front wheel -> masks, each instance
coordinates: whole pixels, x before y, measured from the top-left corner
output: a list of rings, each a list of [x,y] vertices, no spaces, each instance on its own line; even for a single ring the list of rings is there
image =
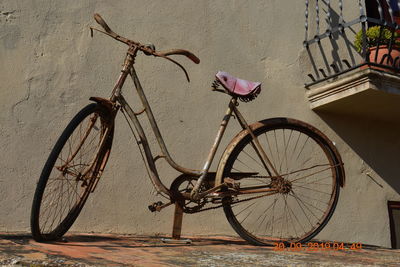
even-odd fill
[[[113,135],[113,116],[103,108],[97,104],[93,103],[82,109],[72,120],[65,129],[52,150],[45,164],[38,182],[33,201],[31,215],[31,229],[33,238],[37,241],[53,241],[62,237],[72,225],[78,216],[84,205],[89,195],[94,189],[101,175],[107,161],[111,147]]]
[[[296,120],[284,118],[276,118],[255,123],[250,126],[278,175],[274,174],[272,170],[262,161],[250,134],[246,131],[242,131],[227,148],[219,167],[222,171],[222,183],[224,178],[233,178],[240,187],[238,195],[225,198],[222,205],[226,216],[233,229],[243,238],[254,245],[272,245],[277,242],[307,242],[322,230],[333,214],[339,197],[339,187],[344,183],[344,171],[340,157],[333,145],[321,132],[306,123]]]

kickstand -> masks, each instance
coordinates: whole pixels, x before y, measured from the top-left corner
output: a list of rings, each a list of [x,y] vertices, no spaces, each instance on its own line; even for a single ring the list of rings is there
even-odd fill
[[[189,239],[181,239],[181,235],[183,216],[183,212],[182,205],[183,205],[182,201],[176,201],[175,204],[174,219],[173,224],[172,239],[170,238],[161,238],[162,242],[168,243],[183,244],[190,244],[193,242]]]

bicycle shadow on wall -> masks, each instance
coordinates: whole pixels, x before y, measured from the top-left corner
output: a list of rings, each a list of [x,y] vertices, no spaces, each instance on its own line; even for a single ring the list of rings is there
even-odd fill
[[[373,183],[363,183],[368,189],[378,193],[388,189],[389,187],[400,195],[399,163],[400,147],[400,115],[396,121],[388,121],[377,118],[373,118],[366,116],[361,116],[328,112],[316,112],[328,125],[351,149],[355,153],[359,156],[362,162],[356,161],[344,163],[346,168],[355,166],[365,179]],[[393,97],[400,103],[400,96]]]
[[[389,187],[397,193],[400,194],[400,180],[398,176],[398,156],[400,152],[400,95],[383,92],[373,92],[369,91],[350,98],[341,100],[322,107],[318,110],[314,110],[317,114],[351,149],[355,153],[359,156],[360,160],[353,158],[347,161],[342,153],[346,169],[355,168],[362,174],[364,178],[373,183],[364,183],[366,189],[381,192]],[[302,59],[301,70],[306,83],[311,89],[320,87],[325,80],[334,81],[341,78],[339,75],[352,71],[358,71],[360,64],[366,61],[361,54],[356,51],[354,43],[356,34],[362,28],[360,23],[344,27],[342,31],[333,31],[331,35],[315,41],[312,36],[315,24],[310,26],[305,39],[314,40],[314,42],[305,47],[302,53]],[[320,27],[327,26],[327,30],[337,29],[341,22],[349,22],[340,15],[333,8],[323,5],[323,11],[320,20],[327,22]],[[348,177],[347,183],[352,178]],[[326,17],[329,12],[330,18]]]
[[[389,185],[395,192],[400,193],[400,181],[398,177],[398,159],[394,156],[400,154],[400,95],[379,91],[374,92],[370,91],[353,96],[349,99],[344,99],[315,111],[326,124],[365,162],[358,167],[363,174],[377,186],[377,190],[382,190]],[[349,66],[341,63],[346,62],[351,64],[352,68],[362,61],[361,56],[355,51],[354,46],[351,42],[352,37],[345,36],[341,34],[332,39],[328,38],[313,46],[304,50],[304,66],[309,66],[303,69],[303,77],[309,76],[305,83],[315,82],[335,73],[344,73]],[[345,162],[345,168],[347,168],[352,163]],[[382,177],[383,181],[378,177]]]

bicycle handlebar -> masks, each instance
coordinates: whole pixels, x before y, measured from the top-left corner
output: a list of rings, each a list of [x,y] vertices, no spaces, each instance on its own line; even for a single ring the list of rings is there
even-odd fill
[[[94,18],[98,24],[100,24],[107,33],[113,33],[113,32],[103,19],[98,13],[95,13],[94,16]]]
[[[91,27],[90,28],[93,37],[93,30],[95,30],[105,34],[113,38],[130,46],[134,46],[136,47],[147,55],[151,55],[164,58],[174,63],[180,67],[184,72],[187,79],[190,82],[189,76],[188,76],[187,72],[183,66],[174,60],[167,56],[174,55],[183,55],[190,59],[196,64],[200,64],[200,59],[191,52],[187,50],[181,49],[172,49],[172,50],[156,52],[156,51],[148,46],[139,43],[128,39],[117,34],[113,31],[111,29],[104,20],[98,13],[94,13],[94,18],[99,25],[101,25],[104,31]]]
[[[196,64],[198,64],[200,63],[200,59],[192,53],[190,51],[181,49],[173,49],[168,51],[158,52],[158,54],[160,54],[164,56],[173,55],[183,55],[190,59],[191,60]]]

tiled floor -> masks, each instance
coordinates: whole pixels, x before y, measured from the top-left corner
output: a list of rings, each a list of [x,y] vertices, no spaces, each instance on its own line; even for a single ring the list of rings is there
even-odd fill
[[[175,244],[162,242],[161,237],[100,234],[69,234],[63,241],[51,243],[38,243],[32,240],[29,234],[19,233],[0,233],[0,265],[7,266],[92,266],[121,266],[125,265],[136,266],[236,266],[242,267],[247,266],[400,266],[400,250],[386,249],[368,246],[361,249],[350,249],[350,244],[345,244],[344,250],[324,249],[311,249],[307,246],[296,251],[292,249],[277,250],[272,247],[260,247],[252,246],[239,239],[227,237],[191,237],[192,244]]]

